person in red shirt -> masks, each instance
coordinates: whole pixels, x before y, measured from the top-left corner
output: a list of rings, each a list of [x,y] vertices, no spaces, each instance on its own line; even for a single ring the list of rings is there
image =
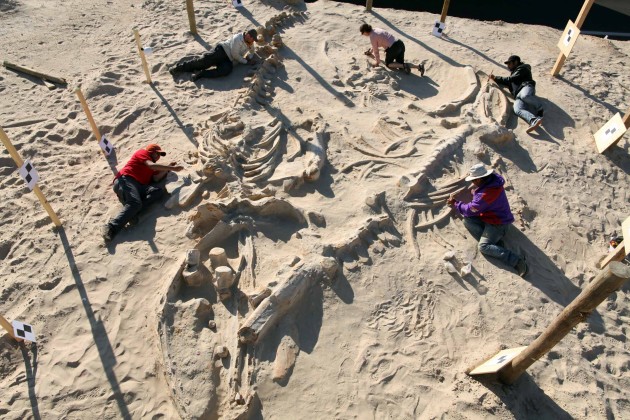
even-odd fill
[[[135,152],[123,168],[118,172],[113,183],[113,190],[117,195],[120,201],[124,206],[120,213],[104,226],[103,237],[106,242],[111,241],[116,234],[125,227],[125,225],[137,217],[138,213],[145,207],[162,198],[166,192],[163,186],[150,185],[164,179],[169,171],[180,172],[183,166],[178,166],[176,162],[172,162],[168,165],[157,164],[157,161],[167,154],[156,144],[150,144],[145,148]]]

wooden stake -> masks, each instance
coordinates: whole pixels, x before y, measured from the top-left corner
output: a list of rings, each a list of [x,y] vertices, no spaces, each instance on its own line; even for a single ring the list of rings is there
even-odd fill
[[[629,129],[630,129],[630,108],[626,113],[623,118],[623,122],[626,128]]]
[[[24,73],[37,77],[41,79],[60,84],[65,85],[68,83],[65,79],[56,77],[43,73],[21,66],[11,63],[7,61],[3,61],[3,66],[10,69]]]
[[[21,168],[24,162],[10,141],[3,129],[0,126],[0,140],[1,140],[16,164],[18,168]],[[35,185],[33,190],[42,205],[47,212],[54,224],[58,227],[62,225],[61,221],[59,219],[50,205],[37,185]]]
[[[547,329],[533,342],[498,373],[501,381],[507,384],[511,384],[530,366],[550,350],[570,332],[575,325],[586,320],[589,314],[604,300],[630,278],[630,267],[620,262],[613,262],[603,271],[564,309]]]
[[[146,80],[148,84],[152,83],[150,72],[148,66],[145,55],[143,50],[139,33],[137,29],[133,29],[135,39],[137,44],[139,54],[141,58],[143,68],[146,76]]]
[[[373,0],[367,0],[366,5],[366,9],[367,11],[371,11],[372,9]]]
[[[15,337],[12,324],[7,321],[1,314],[0,316],[0,324],[7,332],[11,337],[18,341],[22,341],[22,339],[18,337]]]
[[[440,22],[445,23],[450,2],[450,0],[444,0],[443,7],[440,19]]]
[[[597,268],[604,269],[611,261],[622,261],[627,253],[625,251],[625,240],[620,243],[617,246],[614,250],[610,251],[608,255],[600,262],[598,263]]]
[[[186,0],[186,5],[188,17],[190,28],[190,32],[194,34],[197,34],[196,23],[195,17],[194,10],[193,0]]]
[[[582,26],[590,10],[590,9],[594,2],[594,0],[585,0],[585,1],[578,15],[575,25],[580,30]],[[567,57],[561,52],[560,53],[552,70],[551,73],[552,76],[557,76],[559,73]]]
[[[75,88],[75,92],[80,101],[80,102],[90,124],[92,130],[96,138],[97,142],[100,142],[101,138],[100,132],[94,120],[87,103],[83,94],[80,88]]]

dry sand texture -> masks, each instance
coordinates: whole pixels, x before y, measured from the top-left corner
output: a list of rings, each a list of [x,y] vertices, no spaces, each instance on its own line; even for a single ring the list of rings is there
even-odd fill
[[[292,418],[630,418],[630,353],[627,340],[629,288],[622,287],[511,388],[465,376],[466,368],[502,347],[527,345],[597,272],[594,265],[607,250],[607,238],[628,215],[630,161],[627,138],[605,155],[598,155],[591,135],[617,111],[626,112],[630,101],[629,43],[581,36],[558,78],[547,76],[557,55],[559,31],[543,27],[449,18],[445,40],[429,35],[436,15],[380,9],[369,15],[362,7],[326,2],[249,1],[241,12],[225,1],[195,1],[199,38],[190,35],[183,1],[63,1],[0,0],[0,49],[5,59],[67,78],[69,89],[47,90],[37,79],[0,70],[0,122],[22,156],[32,159],[41,175],[40,186],[65,224],[56,234],[41,206],[20,180],[6,151],[0,155],[1,242],[0,247],[1,314],[36,326],[38,347],[22,353],[5,338],[0,342],[0,412],[3,418],[235,418],[239,417]],[[443,208],[446,195],[462,189],[466,168],[480,161],[495,168],[507,178],[507,193],[517,220],[505,243],[528,257],[530,273],[526,279],[480,255],[461,222]],[[187,170],[170,179],[171,199],[144,212],[138,225],[123,232],[106,248],[100,237],[100,226],[120,209],[110,186],[113,174],[136,149],[157,141],[173,160],[184,162]],[[266,27],[258,67],[237,66],[229,77],[192,83],[187,75],[172,79],[166,66],[250,27]],[[531,64],[546,108],[544,129],[528,136],[503,92],[486,82],[488,73],[507,74],[502,62],[514,52]],[[357,29],[364,20],[389,30],[405,42],[408,60],[426,63],[427,76],[370,68],[362,52],[369,46]],[[210,249],[223,247],[235,282],[222,302],[211,281]],[[118,147],[109,162],[101,155],[72,88],[81,86],[101,131]],[[146,85],[131,30],[134,26],[154,52],[148,59],[154,85]],[[199,249],[202,262],[188,268],[185,259],[188,249]],[[455,273],[442,258],[450,250]],[[272,296],[252,300],[267,287]],[[472,260],[472,274],[458,274]]]

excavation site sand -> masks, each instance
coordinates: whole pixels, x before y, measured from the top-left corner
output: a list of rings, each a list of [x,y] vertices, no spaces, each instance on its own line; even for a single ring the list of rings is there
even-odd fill
[[[430,35],[436,14],[354,6],[323,0],[306,4],[299,0],[249,0],[241,10],[224,0],[194,1],[198,37],[191,34],[184,1],[64,1],[0,0],[0,47],[2,59],[67,79],[68,85],[51,90],[38,78],[0,67],[0,124],[22,157],[34,163],[41,178],[38,185],[64,225],[58,230],[20,176],[8,152],[0,147],[0,314],[9,319],[33,324],[38,342],[21,348],[6,334],[0,341],[0,417],[58,419],[246,419],[576,418],[581,419],[630,418],[630,285],[623,286],[512,385],[504,385],[492,377],[470,377],[464,372],[502,349],[529,345],[600,271],[596,265],[608,251],[608,239],[629,215],[630,164],[628,134],[606,153],[598,154],[592,135],[617,112],[624,115],[630,104],[630,43],[581,35],[558,77],[550,77],[561,31],[545,27],[450,18],[443,39]],[[506,247],[526,257],[530,272],[522,279],[513,269],[482,255],[460,219],[445,203],[451,193],[469,200],[468,168],[480,162],[502,174],[515,221],[504,240]],[[104,244],[101,227],[122,208],[110,185],[134,151],[157,142],[185,170],[167,175],[168,197],[142,212],[138,222]],[[228,77],[191,81],[190,72],[172,77],[168,66],[183,58],[206,52],[232,34],[258,28],[257,64],[236,66]],[[527,125],[513,114],[511,94],[488,80],[489,74],[508,76],[504,61],[514,53],[531,66],[545,110],[543,127],[527,135]],[[370,42],[358,32],[363,21],[386,30],[405,43],[407,61],[425,65],[425,75],[372,67],[364,53]],[[74,89],[81,88],[99,130],[116,146],[109,158],[102,153]],[[146,57],[153,84],[147,84],[132,29],[153,52]]]

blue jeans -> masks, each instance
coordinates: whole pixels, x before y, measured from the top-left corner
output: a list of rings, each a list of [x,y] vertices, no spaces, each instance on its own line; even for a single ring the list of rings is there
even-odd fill
[[[164,188],[148,185],[143,185],[133,178],[129,176],[121,176],[114,181],[113,188],[119,199],[124,206],[120,213],[114,218],[108,224],[116,233],[123,229],[125,225],[145,207],[162,198],[165,192]]]
[[[470,233],[478,242],[478,249],[483,254],[495,258],[512,267],[519,261],[520,257],[511,251],[497,244],[505,235],[510,224],[498,225],[488,224],[482,221],[480,217],[465,217],[463,220],[464,225]]]
[[[539,98],[535,96],[535,87],[531,85],[527,85],[522,88],[516,96],[513,108],[514,113],[531,125],[533,121],[538,117],[531,112],[537,113],[543,110],[542,102]]]

